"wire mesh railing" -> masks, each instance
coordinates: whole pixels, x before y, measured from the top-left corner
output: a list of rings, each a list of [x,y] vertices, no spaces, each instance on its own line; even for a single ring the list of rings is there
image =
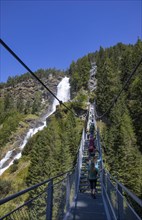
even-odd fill
[[[70,206],[71,202],[74,199],[77,188],[76,190],[77,185],[75,176],[77,171],[77,166],[75,169],[66,173],[49,180],[46,183],[41,186],[33,186],[30,190],[29,188],[24,192],[22,192],[16,195],[13,195],[13,199],[7,198],[7,201],[1,200],[0,199],[1,208],[3,205],[3,211],[4,209],[5,204],[9,203],[9,207],[12,203],[12,208],[14,204],[18,207],[7,213],[3,213],[3,214],[0,218],[2,220],[2,219],[13,220],[21,219],[26,220],[33,220],[37,219],[39,220],[46,219],[50,220],[51,219],[63,219]],[[25,196],[25,194],[28,194],[28,199],[22,205],[18,206],[19,200],[20,202],[21,197]]]
[[[141,220],[142,218],[142,200],[141,200],[135,195],[131,192],[124,186],[120,183],[107,172],[104,168],[102,159],[102,155],[100,139],[99,130],[97,130],[97,140],[98,148],[100,152],[101,161],[100,162],[100,166],[102,170],[101,175],[101,181],[102,193],[104,200],[107,205],[107,207],[111,216],[111,219],[120,220]]]
[[[122,220],[128,219],[131,220],[141,220],[141,218],[140,214],[139,214],[142,207],[142,202],[137,196],[132,193],[124,186],[116,180],[107,172],[106,172],[104,168],[102,171],[102,181],[103,195],[108,206],[110,212],[113,217],[113,219]],[[129,201],[134,201],[137,205],[137,212],[135,208],[135,207],[136,206],[132,207]],[[129,200],[128,202],[128,198],[129,196]]]

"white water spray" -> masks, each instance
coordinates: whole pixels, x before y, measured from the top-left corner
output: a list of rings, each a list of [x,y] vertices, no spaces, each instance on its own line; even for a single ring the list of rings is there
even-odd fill
[[[12,150],[7,152],[5,156],[0,162],[0,175],[2,175],[2,173],[12,165],[15,159],[19,159],[22,155],[21,153],[23,149],[27,143],[29,139],[30,138],[39,131],[43,130],[43,129],[46,125],[46,118],[47,118],[56,111],[56,107],[59,103],[57,99],[54,99],[51,112],[46,114],[44,118],[43,118],[41,122],[43,123],[42,125],[34,128],[29,129],[29,130],[26,135],[24,139],[22,144],[20,145],[19,149],[21,152],[16,154],[13,158],[12,156],[12,152],[13,153],[15,149]],[[70,89],[69,78],[65,77],[64,77],[60,83],[58,84],[57,89],[57,95],[58,99],[62,101],[63,102],[68,102],[66,101],[70,100]],[[10,160],[9,164],[8,161],[8,160]],[[11,157],[11,161],[10,159]]]

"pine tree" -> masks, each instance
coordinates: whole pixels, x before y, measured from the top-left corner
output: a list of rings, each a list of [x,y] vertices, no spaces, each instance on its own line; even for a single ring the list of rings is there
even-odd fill
[[[99,110],[103,113],[108,109],[110,105],[113,101],[121,87],[121,85],[119,75],[117,70],[115,70],[115,68],[111,60],[112,59],[106,58],[105,62],[101,64],[102,65],[98,67],[97,76],[97,92],[96,90],[97,98],[97,105],[99,106]]]

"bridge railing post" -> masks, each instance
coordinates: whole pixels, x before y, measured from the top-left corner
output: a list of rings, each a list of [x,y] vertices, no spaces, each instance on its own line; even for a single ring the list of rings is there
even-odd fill
[[[106,176],[105,169],[102,169],[102,179],[103,185],[105,188],[106,190]]]
[[[70,176],[71,175],[67,174],[67,178],[66,191],[66,212],[69,210],[70,206],[70,190],[71,192],[70,187]]]
[[[110,176],[108,172],[106,178],[107,182],[106,180],[106,186],[107,194],[110,200],[111,193],[110,180]]]
[[[123,201],[122,188],[119,184],[118,182],[117,184],[117,193],[118,207],[118,220],[124,220],[124,214]]]
[[[46,220],[52,220],[52,213],[53,199],[53,180],[50,180],[49,184],[48,182],[47,193],[46,208]]]

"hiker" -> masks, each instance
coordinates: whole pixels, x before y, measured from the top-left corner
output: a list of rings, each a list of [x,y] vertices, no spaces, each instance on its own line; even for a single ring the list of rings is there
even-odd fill
[[[93,146],[94,148],[94,138],[90,138],[89,141],[89,146]]]
[[[86,160],[86,169],[88,170],[89,167],[91,163],[91,161],[88,157]]]
[[[91,134],[89,136],[90,139],[94,138],[94,136],[95,135]]]
[[[88,165],[88,179],[90,183],[91,192],[91,196],[94,198],[96,198],[96,187],[98,174],[98,170],[95,166],[94,162],[91,161],[90,165]]]
[[[92,157],[94,157],[96,154],[96,152],[99,152],[96,148],[95,144],[93,143],[95,143],[94,138],[91,137],[89,140],[89,144],[88,148],[89,158]]]
[[[89,134],[90,136],[88,128],[86,133],[87,135],[87,139],[89,139]]]
[[[95,149],[93,145],[90,145],[88,148],[89,159],[90,158],[95,156]]]
[[[101,158],[98,158],[98,156],[94,156],[93,160],[94,164],[97,169],[99,168],[99,163],[100,165]]]
[[[94,131],[95,127],[93,122],[92,124],[91,122],[89,130],[90,134],[93,134],[94,136]]]

